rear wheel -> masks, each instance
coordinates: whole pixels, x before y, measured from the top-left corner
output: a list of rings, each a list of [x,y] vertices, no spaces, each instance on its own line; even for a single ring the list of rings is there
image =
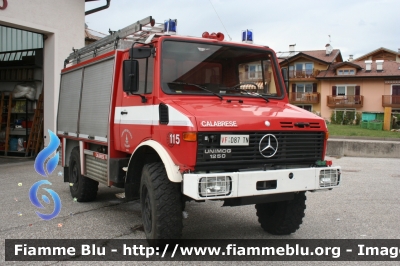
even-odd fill
[[[143,167],[141,179],[140,191],[141,193],[140,198],[143,224],[146,237],[150,245],[157,245],[162,243],[162,240],[169,239],[179,240],[181,237],[183,227],[182,216],[182,204],[180,188],[179,184],[170,182],[166,173],[164,166],[162,162],[153,163],[147,164]]]
[[[79,147],[75,147],[72,151],[70,156],[69,169],[69,174],[70,190],[71,196],[79,202],[85,202],[92,201],[96,198],[98,189],[98,182],[91,179],[82,175],[81,174],[81,169],[80,158]]]
[[[287,235],[295,232],[299,228],[302,223],[302,220],[305,214],[304,213],[306,206],[305,202],[306,200],[305,192],[300,192],[295,195],[293,200],[277,202],[258,204],[254,205],[257,211],[258,220],[264,230],[269,233],[276,235]]]

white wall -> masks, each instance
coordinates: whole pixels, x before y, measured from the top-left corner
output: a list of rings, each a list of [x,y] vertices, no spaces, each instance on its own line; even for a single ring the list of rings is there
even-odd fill
[[[45,110],[44,115],[45,145],[46,147],[49,141],[48,129],[56,132],[56,126],[57,104],[59,92],[60,72],[63,67],[63,63],[65,59],[72,51],[72,47],[77,48],[84,47],[85,0],[13,0],[8,2],[8,7],[4,10],[0,10],[0,24],[6,26],[12,27],[44,34],[48,37],[44,41],[44,106]]]

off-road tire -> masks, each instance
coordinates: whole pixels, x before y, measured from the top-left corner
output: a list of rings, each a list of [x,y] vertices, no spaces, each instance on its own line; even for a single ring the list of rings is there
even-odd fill
[[[170,182],[166,173],[163,162],[148,163],[143,167],[141,179],[140,192],[140,201],[142,213],[142,218],[145,235],[150,245],[155,246],[161,245],[165,239],[178,240],[181,238],[183,226],[182,217],[182,195],[180,191],[180,184]]]
[[[69,174],[70,190],[71,196],[79,202],[87,202],[95,200],[97,195],[98,187],[98,182],[91,179],[82,175],[81,176],[81,171],[80,156],[79,147],[74,147],[72,151],[70,156],[69,167]]]
[[[257,211],[258,221],[263,229],[267,232],[274,235],[287,235],[295,232],[299,228],[302,223],[302,220],[304,216],[304,212],[306,208],[306,203],[305,205],[306,197],[305,192],[296,193],[293,200],[260,204],[256,204],[255,207]]]

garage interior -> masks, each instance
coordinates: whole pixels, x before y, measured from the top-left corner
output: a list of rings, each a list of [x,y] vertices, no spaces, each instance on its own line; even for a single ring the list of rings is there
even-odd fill
[[[43,35],[19,29],[2,26],[0,24],[0,156],[15,157],[34,157],[42,149],[43,143],[43,82],[44,78],[43,65],[43,54],[44,49],[43,44]]]

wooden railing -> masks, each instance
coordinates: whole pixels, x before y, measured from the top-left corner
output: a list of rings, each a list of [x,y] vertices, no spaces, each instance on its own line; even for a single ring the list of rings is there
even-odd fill
[[[338,96],[328,95],[327,98],[327,106],[333,108],[341,108],[346,107],[359,108],[363,107],[363,96],[361,95],[348,95]]]
[[[400,95],[382,95],[382,106],[385,107],[400,108]]]
[[[298,104],[301,103],[308,104],[306,103],[312,104],[316,104],[320,102],[320,94],[316,92],[308,92],[310,93],[304,92],[291,92],[289,96],[289,102]]]
[[[300,71],[292,70],[289,71],[289,77],[290,79],[297,78],[314,78],[319,74],[320,70],[317,70],[314,69],[310,70],[304,70]]]

